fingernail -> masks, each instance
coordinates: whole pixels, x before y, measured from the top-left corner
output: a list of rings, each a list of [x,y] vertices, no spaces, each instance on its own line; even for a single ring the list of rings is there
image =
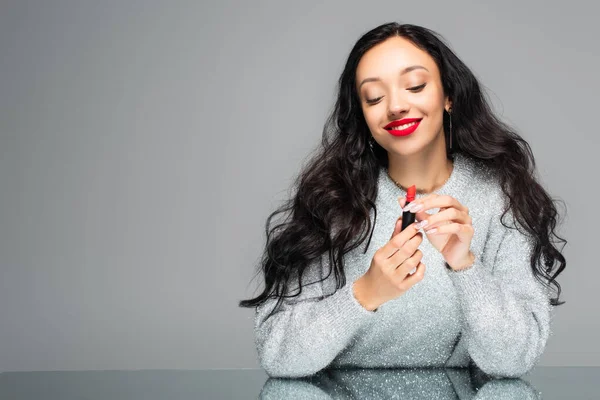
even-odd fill
[[[415,227],[418,229],[420,229],[427,225],[428,221],[427,220],[423,220],[415,224]]]
[[[427,234],[431,234],[436,232],[437,230],[437,228],[433,228],[425,232]]]
[[[403,210],[404,211],[409,211],[414,212],[416,209],[417,211],[419,210],[423,207],[421,206],[423,205],[415,203],[411,202],[411,203],[404,207]]]
[[[409,210],[414,213],[415,213],[419,211],[423,208],[423,205],[421,204],[419,204]]]

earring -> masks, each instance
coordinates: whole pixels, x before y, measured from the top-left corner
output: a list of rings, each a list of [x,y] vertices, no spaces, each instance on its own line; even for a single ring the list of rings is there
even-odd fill
[[[449,149],[452,150],[452,115],[451,110],[448,110],[449,118]]]
[[[369,146],[372,153],[374,154],[373,145],[374,139],[371,137],[368,141]]]

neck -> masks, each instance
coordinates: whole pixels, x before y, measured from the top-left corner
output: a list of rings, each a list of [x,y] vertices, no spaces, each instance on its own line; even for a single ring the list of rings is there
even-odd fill
[[[432,155],[421,153],[408,156],[402,156],[394,155],[388,157],[389,161],[388,172],[393,181],[394,181],[405,189],[415,184],[418,193],[430,193],[443,186],[450,176],[454,167],[452,161],[446,157],[445,148],[443,153]]]

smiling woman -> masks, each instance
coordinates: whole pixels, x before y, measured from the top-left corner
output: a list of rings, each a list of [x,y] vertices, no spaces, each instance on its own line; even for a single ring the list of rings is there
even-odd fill
[[[532,368],[541,356],[550,333],[550,310],[559,304],[560,286],[555,278],[566,268],[565,258],[555,246],[556,234],[557,210],[550,196],[535,178],[534,159],[528,143],[493,114],[472,71],[446,46],[440,35],[424,27],[391,22],[365,33],[353,47],[340,77],[336,105],[325,126],[322,146],[298,176],[295,196],[267,218],[267,243],[258,273],[263,273],[265,288],[257,297],[239,302],[241,307],[255,307],[254,325],[259,361],[270,376],[295,377],[310,375],[326,367],[458,367],[472,365],[493,376],[518,377]],[[417,221],[402,230],[402,211],[414,212]],[[290,211],[290,218],[270,229],[272,217]],[[406,188],[416,186],[416,198],[406,207]],[[551,288],[557,288],[557,297],[551,297]]]
[[[443,127],[444,111],[450,112],[452,104],[449,94],[444,89],[439,69],[431,56],[411,41],[401,36],[394,36],[376,45],[362,56],[356,68],[357,91],[365,121],[375,141],[388,151],[388,161],[390,174],[405,187],[415,184],[423,191],[431,190],[432,185],[448,176],[450,170],[446,160],[446,146]]]

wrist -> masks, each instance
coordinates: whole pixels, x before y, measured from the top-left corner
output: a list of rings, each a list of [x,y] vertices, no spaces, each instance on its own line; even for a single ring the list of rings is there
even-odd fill
[[[368,285],[363,275],[362,277],[356,280],[353,285],[353,294],[358,303],[364,308],[369,311],[376,311],[380,304],[374,301],[368,290]]]
[[[466,258],[457,262],[457,263],[451,265],[448,263],[446,263],[447,267],[448,267],[453,270],[456,271],[464,270],[470,268],[474,264],[475,260],[475,256],[470,250]]]

